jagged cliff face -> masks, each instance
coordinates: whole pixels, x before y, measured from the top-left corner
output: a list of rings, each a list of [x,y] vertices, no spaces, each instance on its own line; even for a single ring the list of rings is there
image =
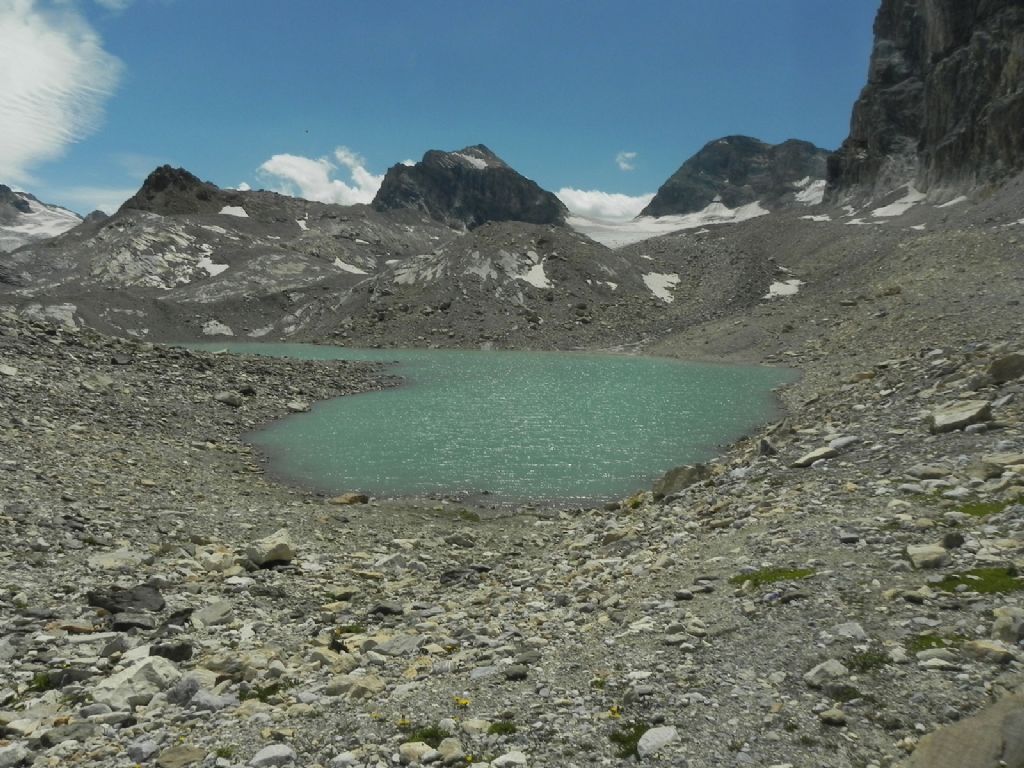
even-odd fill
[[[811,199],[815,183],[824,180],[828,152],[804,141],[790,140],[774,146],[747,136],[729,136],[709,143],[680,167],[662,186],[641,215],[657,217],[698,212],[717,201],[731,209],[757,202],[770,210],[794,203],[819,202]],[[818,199],[821,193],[820,184],[817,189]]]
[[[460,229],[473,229],[488,222],[515,221],[534,224],[554,224],[564,222],[568,211],[557,197],[518,173],[482,144],[454,152],[428,151],[420,162],[412,166],[399,164],[389,169],[372,204],[377,211],[409,209],[425,213],[435,220]]]
[[[849,196],[877,196],[909,182],[936,196],[998,181],[1024,167],[1024,0],[883,0],[874,26],[875,42],[870,64],[868,82],[854,108],[850,135],[838,152],[829,159],[828,197],[834,200]]]

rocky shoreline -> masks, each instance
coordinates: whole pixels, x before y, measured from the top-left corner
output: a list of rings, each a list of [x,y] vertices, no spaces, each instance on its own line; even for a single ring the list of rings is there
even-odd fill
[[[839,376],[810,360],[802,380],[783,392],[790,417],[741,442],[660,498],[644,492],[611,509],[563,510],[553,515],[487,521],[466,505],[330,498],[271,483],[240,435],[257,425],[326,397],[389,385],[387,373],[374,366],[215,356],[0,317],[0,422],[4,587],[0,592],[0,765],[186,766],[613,765],[632,755],[651,765],[961,766],[965,755],[1004,749],[992,702],[1020,687],[1024,611],[1017,572],[1024,540],[1024,368],[1011,336],[913,350]],[[979,710],[997,723],[987,731],[968,720]]]

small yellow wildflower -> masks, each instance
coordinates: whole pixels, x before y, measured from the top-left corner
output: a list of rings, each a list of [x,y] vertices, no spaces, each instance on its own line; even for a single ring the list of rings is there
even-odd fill
[[[470,705],[471,701],[470,699],[457,696],[453,697],[455,707],[461,709],[467,709]]]

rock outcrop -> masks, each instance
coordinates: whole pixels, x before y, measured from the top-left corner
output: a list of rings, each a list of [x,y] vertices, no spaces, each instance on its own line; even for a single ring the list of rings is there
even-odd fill
[[[563,222],[567,214],[564,204],[553,194],[515,171],[484,145],[476,145],[454,152],[428,150],[420,162],[410,166],[399,164],[389,169],[372,204],[376,210],[414,209],[455,228],[471,230],[488,222],[515,221],[536,224],[555,224]]]
[[[856,196],[879,196],[912,181],[919,190],[947,194],[998,181],[1024,167],[1024,49],[1024,4],[1018,0],[883,0],[874,26],[875,38],[867,84],[853,110],[850,134],[839,151],[829,159],[828,199]]]
[[[216,213],[223,205],[228,203],[219,187],[209,182],[205,182],[183,168],[173,168],[169,165],[164,165],[157,168],[147,177],[139,191],[122,205],[121,210],[137,210],[166,215],[209,213]]]
[[[709,143],[687,161],[662,185],[653,199],[641,214],[654,217],[699,212],[717,201],[732,209],[757,202],[769,210],[797,203],[818,203],[825,176],[827,152],[806,141],[792,140],[774,145],[746,136],[728,136]]]

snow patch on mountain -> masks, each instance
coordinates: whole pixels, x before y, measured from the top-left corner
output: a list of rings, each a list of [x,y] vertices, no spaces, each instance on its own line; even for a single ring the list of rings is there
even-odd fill
[[[926,198],[925,194],[919,191],[910,184],[905,189],[907,190],[904,197],[888,205],[872,210],[872,216],[877,217],[898,217],[905,213]]]
[[[679,275],[674,273],[652,273],[645,273],[642,278],[644,283],[653,294],[658,298],[667,303],[672,303],[674,299],[673,291],[678,285],[680,281]]]
[[[602,221],[571,215],[566,222],[576,230],[611,248],[618,248],[647,239],[683,230],[694,229],[708,225],[737,223],[768,214],[767,210],[757,201],[731,210],[721,202],[713,202],[697,213],[656,217],[642,216],[627,222]]]
[[[46,205],[25,192],[15,192],[14,195],[21,199],[29,207],[27,212],[18,211],[11,224],[0,224],[0,252],[9,252],[28,243],[53,238],[65,232],[81,223],[82,218],[73,212],[58,206]]]
[[[240,206],[225,206],[219,211],[220,215],[227,215],[242,218],[248,218],[248,215],[244,208]]]

